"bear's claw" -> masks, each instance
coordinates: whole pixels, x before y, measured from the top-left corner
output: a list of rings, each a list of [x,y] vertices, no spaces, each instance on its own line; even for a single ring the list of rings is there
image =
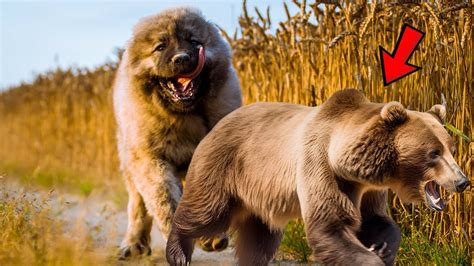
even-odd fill
[[[176,255],[168,259],[169,264],[173,266],[185,266],[190,265],[190,262],[186,260],[184,254],[180,254],[182,255]]]
[[[166,254],[168,263],[173,266],[185,266],[190,265],[190,260],[187,259],[186,256],[183,251],[180,247],[174,247],[176,248],[171,248],[167,250]]]
[[[199,242],[199,247],[200,245],[201,249],[207,252],[220,251],[226,249],[229,243],[228,238],[226,235],[222,235],[224,236],[219,236],[212,238],[201,238]]]
[[[388,244],[386,243],[388,242],[384,242],[380,244],[373,244],[367,249],[372,252],[378,256],[383,260],[385,261],[385,259],[391,255],[391,250],[387,249]]]

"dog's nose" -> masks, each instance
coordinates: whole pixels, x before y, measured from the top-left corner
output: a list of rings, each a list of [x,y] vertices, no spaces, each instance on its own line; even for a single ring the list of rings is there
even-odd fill
[[[190,56],[186,53],[178,53],[172,57],[172,62],[176,64],[183,64],[189,61],[190,60]]]
[[[457,192],[463,192],[470,184],[469,180],[466,178],[465,178],[461,179],[462,180],[456,182],[456,188]]]

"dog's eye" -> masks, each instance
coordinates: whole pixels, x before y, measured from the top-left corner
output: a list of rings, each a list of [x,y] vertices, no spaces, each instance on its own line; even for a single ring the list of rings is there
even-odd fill
[[[166,49],[167,45],[165,43],[161,43],[159,44],[155,47],[154,51],[164,51],[162,50]]]
[[[198,46],[203,44],[202,43],[196,40],[192,39],[191,41],[190,39],[190,43],[194,46]]]

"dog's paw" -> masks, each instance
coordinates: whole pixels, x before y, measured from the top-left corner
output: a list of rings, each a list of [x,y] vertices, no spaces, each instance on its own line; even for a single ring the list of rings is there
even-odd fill
[[[141,242],[135,242],[137,243],[132,243],[124,245],[120,248],[119,253],[119,259],[121,260],[125,260],[129,258],[135,257],[143,255],[149,256],[151,253],[151,249],[149,245],[140,243]]]
[[[209,252],[217,251],[221,251],[227,248],[229,243],[229,240],[227,235],[223,234],[224,235],[220,235],[213,238],[201,238],[199,241],[199,246],[200,246],[202,250]]]

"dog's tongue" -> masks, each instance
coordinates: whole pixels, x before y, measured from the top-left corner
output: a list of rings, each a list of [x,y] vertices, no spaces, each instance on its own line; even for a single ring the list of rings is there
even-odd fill
[[[177,77],[177,82],[181,85],[181,89],[184,90],[186,89],[191,81],[199,75],[202,70],[205,63],[205,52],[203,47],[201,46],[199,50],[199,53],[198,64],[195,70],[189,74],[181,75]]]

